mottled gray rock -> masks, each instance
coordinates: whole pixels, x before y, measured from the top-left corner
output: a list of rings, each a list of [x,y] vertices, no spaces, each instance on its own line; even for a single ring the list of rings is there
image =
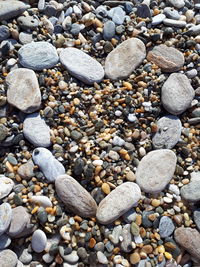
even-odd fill
[[[151,18],[151,11],[148,5],[144,3],[143,3],[137,6],[137,13],[136,11],[137,16],[143,18],[147,18],[147,17]]]
[[[103,30],[103,36],[104,40],[110,40],[114,37],[115,33],[115,23],[113,21],[107,20],[109,21],[105,22]]]
[[[40,253],[43,251],[44,251],[45,247],[46,247],[47,239],[46,235],[42,230],[38,229],[33,233],[32,237],[32,241],[31,242],[32,248],[35,252]]]
[[[3,267],[16,267],[18,260],[17,256],[13,251],[9,249],[5,249],[5,250],[0,251],[0,266]]]
[[[180,70],[183,67],[184,63],[184,57],[182,53],[178,50],[172,47],[169,47],[163,44],[156,46],[148,53],[147,58],[150,61],[154,63],[164,71],[167,72],[172,72]]]
[[[8,128],[3,125],[5,124],[0,124],[0,142],[4,140],[8,135],[9,133]]]
[[[175,226],[174,226],[173,222],[170,217],[164,216],[162,216],[160,221],[159,224],[159,233],[162,238],[165,238],[171,236],[174,230],[175,230]]]
[[[3,25],[1,25],[0,28],[0,42],[9,38],[10,34],[9,28],[7,26]]]
[[[166,16],[167,18],[172,19],[179,20],[181,16],[178,11],[170,7],[165,7],[167,8],[164,8],[163,12]]]
[[[159,150],[152,151],[147,154],[147,155],[143,157],[138,166],[136,172],[136,181],[142,190],[147,193],[152,193],[152,194],[161,192],[166,186],[172,178],[173,175],[175,170],[176,164],[177,159],[175,154],[173,151],[166,149],[161,149]]]
[[[26,139],[36,147],[48,147],[51,145],[50,136],[50,129],[48,125],[46,124],[44,119],[42,118],[41,117],[39,113],[34,113],[27,116],[26,117],[23,124],[23,133]]]
[[[136,38],[131,38],[123,42],[112,51],[110,52],[106,58],[105,65],[105,72],[107,77],[114,80],[126,78],[141,64],[144,59],[146,55],[146,49],[144,43],[140,40]]]
[[[7,196],[12,190],[14,186],[14,182],[9,178],[5,177],[4,175],[0,175],[0,199],[1,199]]]
[[[189,80],[186,75],[179,73],[174,73],[169,76],[169,77],[164,84],[162,88],[161,97],[162,103],[165,109],[169,112],[175,115],[177,115],[183,113],[190,105],[194,97],[195,93],[194,89],[191,85]]]
[[[96,216],[99,222],[103,224],[107,224],[111,223],[115,220],[121,216],[136,204],[139,200],[141,196],[141,192],[139,186],[136,184],[132,182],[126,182],[116,188],[101,201],[97,209],[97,213]]]
[[[119,237],[121,236],[122,232],[122,226],[120,225],[116,226],[115,226],[113,230],[111,235],[109,235],[109,238],[112,243],[116,245],[119,243]]]
[[[169,3],[174,7],[179,9],[185,6],[185,1],[183,0],[168,0]]]
[[[68,266],[74,266],[74,264],[76,264],[78,262],[79,258],[78,254],[77,256],[77,251],[73,250],[71,253],[67,254],[64,252],[64,249],[60,249],[60,248],[64,248],[60,246],[59,249],[60,254],[63,259],[70,265]]]
[[[163,20],[163,23],[167,26],[175,27],[180,28],[186,28],[184,27],[188,24],[184,21],[180,20],[169,19],[167,18]]]
[[[70,211],[82,217],[94,217],[96,213],[97,206],[95,201],[92,197],[75,179],[68,175],[62,175],[58,177],[57,178],[55,182],[56,190],[56,191],[59,197]]]
[[[15,17],[19,15],[24,12],[24,11],[30,7],[30,6],[22,2],[22,1],[11,0],[7,1],[9,0],[5,1],[0,1],[0,21],[5,20],[7,20]]]
[[[178,117],[172,115],[168,115],[159,119],[157,123],[157,131],[153,137],[152,139],[153,145],[156,149],[166,148],[168,149],[172,149],[180,139],[182,127],[181,122]]]
[[[20,43],[24,45],[25,44],[31,43],[33,40],[33,38],[32,33],[24,32],[20,32],[19,37],[19,39]]]
[[[82,51],[76,48],[66,48],[61,51],[60,56],[60,60],[61,62],[69,72],[71,75],[82,81],[87,84],[92,84],[95,82],[99,82],[103,79],[104,75],[104,71],[103,68],[100,63]]]
[[[163,20],[167,17],[163,14],[159,14],[155,16],[152,18],[152,25],[155,26],[163,22]]]
[[[123,241],[121,243],[121,248],[123,252],[127,252],[127,253],[131,251],[132,249],[132,236],[130,230],[130,224],[126,224],[123,228],[122,233]]]
[[[31,253],[29,253],[28,249],[23,249],[23,250],[19,258],[20,261],[24,264],[28,264],[32,261],[32,257]]]
[[[6,248],[11,244],[11,240],[9,236],[5,234],[4,234],[0,236],[0,250],[2,250]]]
[[[32,42],[24,45],[19,49],[18,54],[20,64],[24,67],[27,68],[34,70],[41,70],[51,68],[55,66],[58,63],[59,59],[56,49],[53,45],[49,43],[44,41],[39,41],[41,42]]]
[[[194,180],[192,181],[188,184],[184,185],[181,189],[181,193],[182,199],[183,197],[186,201],[191,202],[198,202],[200,199],[200,193],[199,195],[200,189],[200,180]]]
[[[39,19],[35,16],[21,16],[17,18],[18,25],[23,29],[27,30],[30,29],[34,29],[38,27],[39,23]]]
[[[48,149],[44,148],[40,147],[42,148],[36,148],[33,152],[32,157],[35,164],[38,165],[41,170],[46,178],[49,182],[54,182],[57,177],[65,173],[65,169],[61,162],[58,161],[52,154]]]
[[[33,177],[34,175],[34,165],[32,160],[29,160],[27,163],[20,165],[17,171],[20,176],[24,179],[29,179]]]
[[[104,253],[100,251],[99,252],[98,250],[97,255],[98,262],[105,265],[106,264],[108,264],[108,260]]]
[[[10,204],[6,203],[4,203],[0,205],[0,235],[2,235],[8,228],[10,224],[12,216],[12,210]]]
[[[22,111],[26,113],[31,113],[39,109],[41,102],[41,93],[39,87],[38,81],[35,73],[32,70],[20,68],[10,72],[6,78],[6,83],[8,84],[7,97],[8,102]]]
[[[119,25],[123,24],[125,17],[125,12],[122,8],[118,6],[119,7],[115,7],[108,11],[108,15],[111,19],[112,17],[113,22],[117,25]]]

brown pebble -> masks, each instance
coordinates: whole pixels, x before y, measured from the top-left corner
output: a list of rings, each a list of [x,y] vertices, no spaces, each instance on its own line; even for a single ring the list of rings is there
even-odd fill
[[[142,216],[141,215],[137,215],[136,219],[135,223],[136,221],[136,224],[140,226],[142,222]]]
[[[35,185],[34,188],[34,192],[37,193],[35,192],[40,192],[41,191],[41,187],[39,185]]]
[[[94,248],[94,247],[96,244],[96,240],[93,238],[91,238],[89,242],[89,246],[90,248]]]
[[[139,253],[135,252],[130,255],[130,260],[131,264],[135,264],[139,262],[140,262],[140,257]]]
[[[153,207],[157,207],[160,206],[161,203],[160,200],[156,199],[153,199],[151,203]]]
[[[144,247],[143,245],[142,252],[146,252],[144,253],[149,254],[153,252],[153,249],[151,245],[145,245]]]
[[[183,220],[182,215],[178,214],[179,215],[174,215],[174,217],[173,218],[175,222],[179,225],[181,225],[182,221]]]
[[[103,192],[107,195],[110,193],[110,187],[107,183],[103,183],[101,187]]]

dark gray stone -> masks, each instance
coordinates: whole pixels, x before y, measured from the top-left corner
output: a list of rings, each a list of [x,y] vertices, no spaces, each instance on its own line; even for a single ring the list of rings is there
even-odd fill
[[[8,1],[8,0],[6,1],[0,1],[0,21],[5,20],[7,20],[15,17],[19,15],[24,12],[24,11],[30,7],[30,6],[26,4],[21,1],[12,0]]]
[[[7,26],[3,25],[1,25],[0,28],[0,41],[2,41],[8,39],[10,35],[9,28]]]

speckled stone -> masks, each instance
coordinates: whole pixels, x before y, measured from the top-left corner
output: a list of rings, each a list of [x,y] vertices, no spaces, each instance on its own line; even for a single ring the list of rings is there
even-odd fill
[[[5,249],[5,250],[0,251],[0,266],[3,267],[16,267],[18,260],[17,256],[13,251],[9,249]]]
[[[172,219],[166,216],[162,216],[164,217],[161,217],[161,219],[159,223],[159,233],[162,238],[165,238],[171,236],[173,232],[175,229],[175,227],[172,220],[170,220]]]
[[[15,17],[19,15],[24,12],[24,11],[30,7],[30,6],[22,2],[22,1],[11,0],[9,1],[0,1],[0,21],[7,20]]]
[[[193,202],[194,203],[200,201],[200,194],[199,196],[200,188],[200,180],[191,180],[193,181],[189,181],[191,182],[181,187],[181,192],[180,190],[182,198],[189,202]]]

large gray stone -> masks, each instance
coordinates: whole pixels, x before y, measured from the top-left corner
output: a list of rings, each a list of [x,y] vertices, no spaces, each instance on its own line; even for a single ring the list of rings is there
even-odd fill
[[[32,248],[35,252],[40,253],[45,249],[47,243],[47,239],[46,235],[42,230],[38,229],[33,233],[31,244],[32,246]]]
[[[194,89],[191,85],[189,80],[186,75],[179,73],[174,73],[172,74],[171,74],[162,87],[161,97],[162,103],[165,109],[172,114],[177,115],[183,113],[190,105],[194,97],[195,93]]]
[[[6,83],[8,84],[7,97],[8,102],[22,111],[26,113],[31,113],[39,109],[39,108],[41,104],[41,93],[39,87],[38,81],[36,75],[33,70],[23,68],[19,68],[10,72],[6,78]]]
[[[13,251],[9,249],[5,249],[5,250],[0,251],[0,266],[3,267],[16,267],[18,260],[17,256]]]
[[[136,181],[137,183],[144,192],[153,194],[161,192],[166,186],[172,178],[173,175],[175,170],[176,164],[177,159],[175,154],[173,151],[166,149],[161,149],[159,150],[152,151],[147,154],[147,155],[143,157],[138,166],[136,172]]]
[[[32,42],[24,45],[19,49],[18,54],[20,64],[26,68],[28,68],[34,70],[41,70],[51,68],[55,66],[58,63],[59,59],[56,49],[53,45],[49,43],[44,41],[39,41],[41,42]]]
[[[10,205],[11,204],[5,203],[4,203],[0,205],[0,235],[2,235],[8,228],[10,224],[12,216],[12,209]]]
[[[115,220],[121,216],[131,208],[138,202],[141,197],[141,192],[139,187],[136,183],[130,182],[126,182],[116,188],[101,201],[97,209],[97,213],[96,216],[98,221],[102,224],[107,224],[111,223]]]
[[[107,77],[114,80],[126,78],[141,64],[144,59],[146,55],[146,49],[144,43],[140,40],[136,38],[131,38],[123,42],[112,51],[110,52],[106,58],[105,65],[105,72]]]
[[[14,183],[12,179],[11,181],[11,179],[4,176],[5,175],[0,175],[0,199],[1,199],[7,196],[12,190],[14,186]]]
[[[19,15],[24,12],[24,11],[30,7],[30,6],[20,1],[12,0],[7,0],[5,1],[0,1],[0,21],[5,20],[7,20],[15,17]]]
[[[82,217],[94,217],[96,213],[97,206],[95,201],[92,197],[75,179],[68,175],[62,175],[58,177],[57,178],[55,182],[56,190],[56,191],[59,197],[70,211]]]
[[[200,193],[199,195],[200,189],[200,180],[195,180],[193,181],[192,181],[188,184],[184,185],[181,189],[181,193],[182,199],[183,197],[186,201],[191,202],[196,202],[200,201]]]
[[[60,56],[60,60],[61,62],[71,75],[82,81],[87,84],[92,84],[95,82],[99,82],[103,79],[104,75],[104,70],[100,63],[90,56],[82,51],[76,48],[66,48],[61,51]]]

